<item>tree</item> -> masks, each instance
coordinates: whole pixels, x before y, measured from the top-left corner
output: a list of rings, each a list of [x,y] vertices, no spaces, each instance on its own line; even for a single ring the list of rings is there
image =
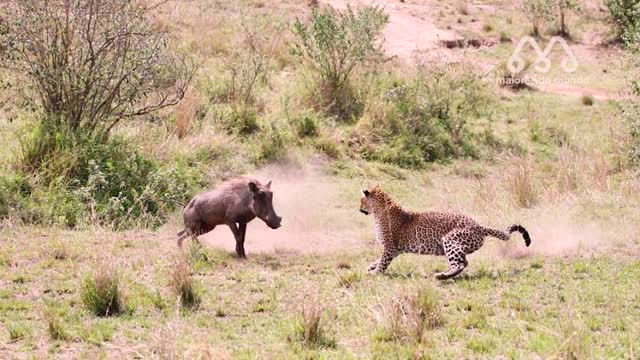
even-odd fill
[[[150,5],[143,1],[129,0],[10,0],[0,8],[0,59],[0,65],[25,75],[32,89],[30,99],[42,112],[42,119],[52,131],[64,130],[74,134],[82,133],[98,141],[106,141],[111,130],[122,120],[149,114],[165,107],[175,105],[182,99],[195,70],[185,57],[168,50],[169,34],[152,19],[155,12],[166,0]]]
[[[577,9],[578,5],[577,0],[554,0],[553,7],[556,9],[559,20],[559,28],[558,35],[565,37],[569,35],[566,26],[566,15],[573,10]]]
[[[523,7],[524,5],[524,10],[527,16],[532,22],[533,29],[532,30],[532,35],[536,37],[540,35],[540,28],[542,24],[550,19],[552,15],[553,5],[552,0],[524,0]]]
[[[628,44],[637,43],[640,39],[640,0],[607,0],[606,3],[616,27],[617,37]]]

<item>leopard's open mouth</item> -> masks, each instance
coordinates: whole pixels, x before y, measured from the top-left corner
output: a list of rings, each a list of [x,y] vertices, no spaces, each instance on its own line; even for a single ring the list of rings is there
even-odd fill
[[[370,214],[369,213],[368,211],[360,209],[360,212],[366,215]]]

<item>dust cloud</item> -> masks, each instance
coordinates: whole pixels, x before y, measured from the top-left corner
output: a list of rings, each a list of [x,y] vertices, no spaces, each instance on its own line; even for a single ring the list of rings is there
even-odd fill
[[[283,218],[281,227],[275,230],[271,229],[258,218],[248,224],[245,242],[245,247],[248,254],[254,253],[327,253],[343,249],[356,248],[365,245],[366,230],[363,226],[366,222],[358,211],[357,192],[354,187],[353,201],[348,200],[350,191],[346,188],[342,193],[340,185],[335,179],[323,173],[320,166],[309,164],[301,164],[275,164],[261,169],[251,175],[264,183],[272,179],[273,200],[276,213]],[[211,232],[200,237],[201,241],[209,246],[222,248],[232,252],[235,248],[235,240],[227,226],[219,226]]]

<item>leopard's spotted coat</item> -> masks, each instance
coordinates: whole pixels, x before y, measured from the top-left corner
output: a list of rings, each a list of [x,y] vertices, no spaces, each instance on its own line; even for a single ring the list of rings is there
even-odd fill
[[[491,236],[505,241],[509,239],[511,233],[517,231],[521,233],[528,247],[531,241],[526,229],[519,225],[512,225],[505,231],[484,227],[471,218],[461,214],[434,212],[430,211],[420,213],[407,211],[392,200],[390,196],[379,187],[369,190],[363,190],[362,194],[360,211],[366,214],[372,213],[375,221],[376,237],[384,249],[380,258],[369,266],[368,270],[381,273],[385,271],[393,259],[401,253],[410,253],[436,255],[443,255],[447,257],[449,268],[447,272],[437,274],[436,278],[441,280],[448,279],[460,274],[468,264],[465,256],[474,252],[482,247],[485,236]]]

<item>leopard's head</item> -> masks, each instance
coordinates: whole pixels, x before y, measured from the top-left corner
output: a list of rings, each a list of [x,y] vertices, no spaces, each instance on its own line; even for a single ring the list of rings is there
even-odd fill
[[[365,189],[361,191],[360,206],[360,210],[363,214],[368,215],[370,212],[369,199],[370,194],[369,190]]]

